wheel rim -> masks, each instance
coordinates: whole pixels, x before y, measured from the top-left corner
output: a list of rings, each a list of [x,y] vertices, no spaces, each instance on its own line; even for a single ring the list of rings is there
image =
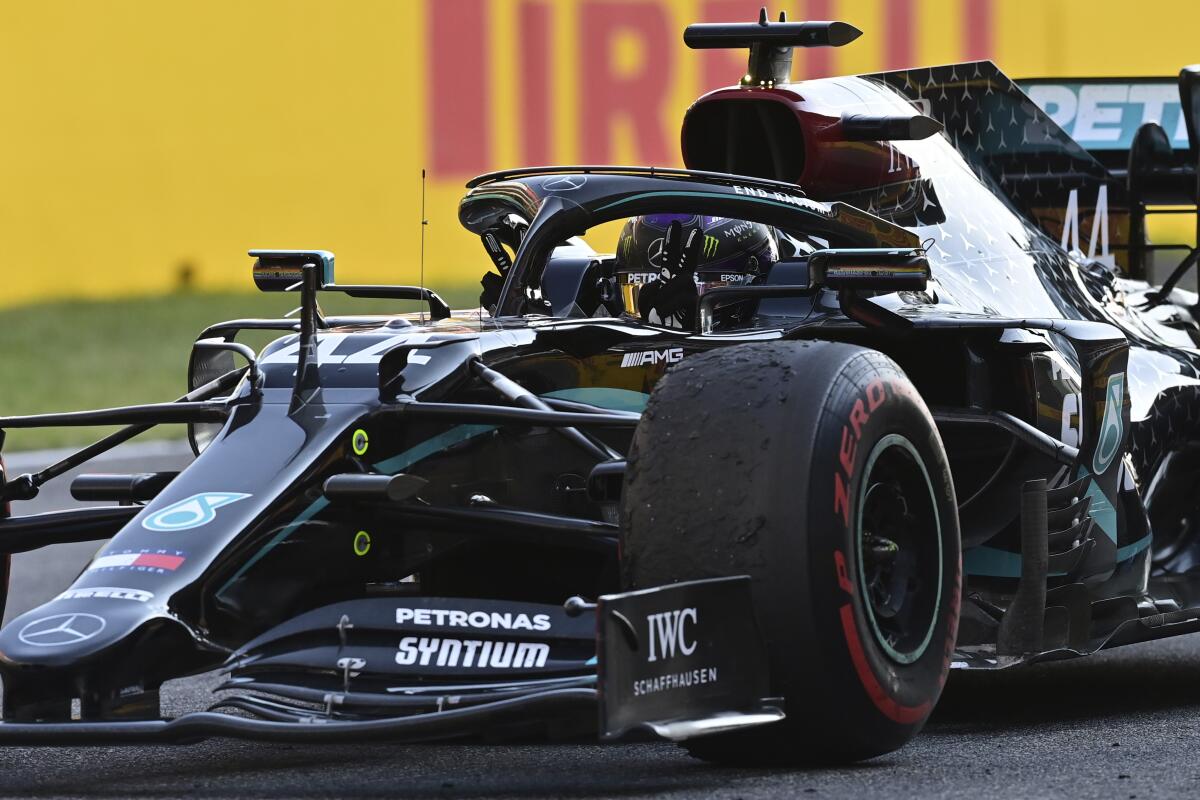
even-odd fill
[[[855,529],[858,580],[864,612],[876,642],[888,657],[901,664],[912,664],[924,654],[932,638],[940,607],[943,564],[942,539],[936,497],[929,475],[914,445],[904,436],[890,433],[876,443],[866,462],[859,490]]]

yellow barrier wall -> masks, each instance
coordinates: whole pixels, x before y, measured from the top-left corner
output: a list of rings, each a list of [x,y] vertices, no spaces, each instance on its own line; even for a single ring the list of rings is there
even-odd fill
[[[87,0],[8,0],[0,5],[0,95],[5,113],[0,135],[0,305],[64,296],[107,296],[170,290],[187,272],[200,287],[248,287],[249,247],[321,247],[336,251],[342,281],[417,281],[420,169],[429,167],[425,280],[433,286],[473,282],[486,265],[479,243],[456,225],[456,204],[468,173],[536,161],[678,164],[678,124],[685,107],[704,89],[737,80],[745,54],[695,53],[682,47],[681,30],[691,20],[752,19],[759,3],[736,0]],[[1100,0],[809,0],[784,4],[791,18],[840,18],[862,27],[866,35],[842,50],[803,53],[796,58],[795,76],[879,69],[990,56],[1012,75],[1172,75],[1182,64],[1200,61],[1200,3]]]

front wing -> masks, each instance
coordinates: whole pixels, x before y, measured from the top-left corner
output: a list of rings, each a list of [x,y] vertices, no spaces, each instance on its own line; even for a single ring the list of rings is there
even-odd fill
[[[768,698],[765,649],[755,625],[749,577],[697,581],[603,597],[594,605],[575,599],[563,607],[454,598],[377,599],[339,604],[304,614],[255,639],[229,658],[230,679],[217,689],[228,694],[207,710],[170,719],[69,722],[0,722],[0,743],[14,745],[65,745],[190,743],[213,737],[290,742],[335,742],[375,740],[427,741],[517,731],[528,733],[532,722],[549,731],[598,730],[604,739],[616,739],[639,729],[675,741],[783,720],[782,701]]]

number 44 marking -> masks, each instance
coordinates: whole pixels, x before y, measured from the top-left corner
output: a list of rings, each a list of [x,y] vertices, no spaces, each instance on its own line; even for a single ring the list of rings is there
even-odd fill
[[[361,350],[350,354],[335,355],[334,351],[351,335],[340,333],[318,335],[317,364],[370,364],[379,363],[385,353],[395,347],[403,344],[410,345],[426,343],[430,337],[429,334],[406,334],[389,336],[375,341]],[[298,361],[299,340],[263,358],[260,364],[291,363]]]
[[[1089,260],[1097,261],[1115,269],[1115,258],[1109,251],[1108,194],[1106,185],[1100,185],[1093,216],[1088,250],[1086,256]],[[1079,195],[1077,189],[1071,189],[1065,213],[1061,246],[1066,250],[1080,250],[1079,231]],[[1099,237],[1100,253],[1096,252]]]

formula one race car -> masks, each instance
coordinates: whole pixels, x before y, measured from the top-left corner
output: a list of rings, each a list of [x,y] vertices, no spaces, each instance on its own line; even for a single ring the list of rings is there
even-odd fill
[[[337,285],[327,251],[252,251],[258,288],[300,293],[300,319],[225,321],[202,332],[190,357],[190,391],[177,402],[0,420],[1,429],[109,423],[130,426],[40,472],[0,480],[6,502],[32,498],[41,484],[155,424],[187,422],[197,459],[180,474],[92,475],[74,479],[75,498],[124,503],[2,520],[0,549],[14,553],[56,542],[109,539],[70,588],[0,630],[4,743],[183,742],[214,735],[310,740],[651,732],[716,761],[861,759],[899,748],[925,724],[951,668],[990,670],[1199,630],[1200,327],[1196,295],[1176,287],[1200,256],[1195,247],[1158,289],[1147,283],[1146,215],[1155,203],[1196,204],[1200,67],[1179,75],[1191,157],[1181,165],[1154,121],[1137,130],[1123,176],[1101,165],[989,62],[791,83],[791,47],[845,45],[859,33],[846,23],[755,24],[691,25],[684,36],[690,47],[749,47],[750,67],[741,85],[705,94],[685,114],[684,168],[566,167],[513,170],[473,179],[459,214],[492,259],[478,311],[455,313],[426,288]],[[222,667],[230,674],[213,709],[162,720],[158,692],[165,680]],[[429,316],[324,317],[317,304],[321,292],[423,301]],[[627,219],[614,256],[595,254],[581,237],[597,225]],[[282,334],[258,353],[236,339],[244,331]]]

